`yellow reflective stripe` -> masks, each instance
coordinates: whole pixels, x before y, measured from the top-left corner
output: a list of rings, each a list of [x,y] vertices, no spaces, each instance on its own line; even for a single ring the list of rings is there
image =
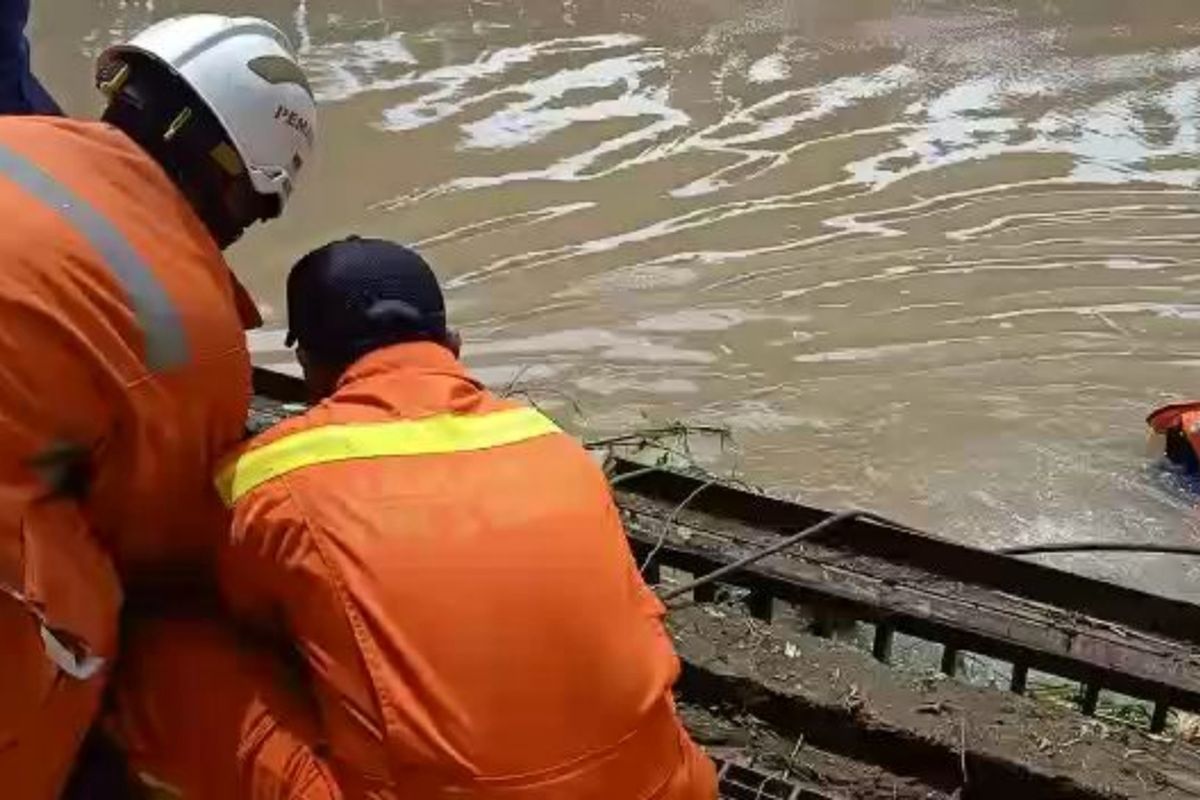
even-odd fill
[[[231,506],[246,494],[264,483],[291,472],[314,465],[350,460],[445,454],[483,450],[510,445],[561,431],[555,423],[534,409],[518,408],[482,415],[441,415],[423,419],[378,423],[362,423],[325,426],[297,433],[246,453],[220,472],[216,479],[216,486],[226,504]]]

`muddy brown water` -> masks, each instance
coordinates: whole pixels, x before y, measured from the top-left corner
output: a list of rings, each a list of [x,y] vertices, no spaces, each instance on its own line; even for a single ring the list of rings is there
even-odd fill
[[[69,108],[82,115],[95,108],[88,63],[104,44],[163,16],[188,10],[253,11],[273,19],[299,44],[322,102],[321,152],[285,221],[255,231],[231,253],[237,268],[261,299],[273,330],[253,338],[260,361],[283,364],[281,283],[291,259],[335,236],[357,231],[417,243],[443,275],[471,365],[490,383],[520,382],[582,430],[600,434],[667,419],[730,425],[739,448],[718,461],[749,479],[827,505],[859,504],[979,545],[1092,538],[1185,542],[1199,539],[1187,498],[1145,469],[1142,416],[1158,402],[1200,393],[1200,196],[1200,8],[1194,0],[1027,0],[1016,2],[829,0],[257,0],[35,0],[34,41],[40,73]],[[1182,594],[1190,590],[1200,562],[1171,558],[1086,559],[1061,562]],[[572,396],[584,413],[576,416],[558,393]]]

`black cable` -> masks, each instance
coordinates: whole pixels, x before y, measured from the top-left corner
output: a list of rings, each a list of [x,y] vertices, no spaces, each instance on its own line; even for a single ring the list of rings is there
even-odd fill
[[[783,538],[736,561],[730,563],[661,594],[660,599],[666,604],[701,587],[792,547],[818,534],[855,519],[866,520],[894,527],[895,522],[873,513],[859,510],[848,510],[833,515],[807,528]],[[1084,542],[1021,546],[992,551],[997,554],[1011,556],[1064,553],[1091,552],[1123,552],[1145,554],[1176,554],[1200,557],[1200,547],[1180,545],[1166,545],[1113,542]]]
[[[866,519],[891,525],[891,522],[872,513],[859,510],[850,510],[837,513],[799,532],[787,536],[768,546],[664,593],[659,596],[664,604],[691,592],[698,587],[714,582],[730,574],[789,548],[817,534],[854,519]]]
[[[711,478],[697,487],[675,508],[663,524],[657,541],[639,568],[640,573],[645,574],[651,563],[665,545],[668,537],[679,516],[695,498],[715,484]]]
[[[1009,556],[1017,556],[1063,553],[1105,552],[1121,552],[1143,554],[1174,554],[1200,557],[1200,547],[1194,546],[1180,545],[1114,542],[1082,542],[1080,543],[1061,543],[1021,546],[1001,549],[993,552]]]

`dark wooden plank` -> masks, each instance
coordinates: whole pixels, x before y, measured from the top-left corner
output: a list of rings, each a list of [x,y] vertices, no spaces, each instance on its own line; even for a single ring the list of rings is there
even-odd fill
[[[1019,598],[977,587],[957,586],[951,591],[935,575],[911,584],[855,571],[846,566],[778,556],[728,578],[728,582],[787,602],[834,609],[859,620],[890,625],[895,630],[943,644],[953,650],[973,652],[1032,667],[1068,678],[1144,698],[1166,697],[1176,707],[1200,711],[1200,673],[1188,662],[1198,654],[1189,646],[1143,635],[1045,606],[1021,602]],[[666,539],[658,557],[665,563],[699,574],[733,561],[744,552],[701,542],[697,535],[685,542],[673,535]],[[627,514],[627,527],[634,549],[643,551],[659,541],[662,522]]]
[[[945,579],[1018,594],[1026,599],[1058,607],[1066,613],[1084,614],[1141,630],[1200,645],[1200,606],[1081,576],[1022,559],[1003,556],[903,528],[862,521],[851,523],[818,539],[819,543],[842,552],[842,557],[870,556],[897,566],[907,565]],[[687,508],[722,525],[737,525],[763,533],[793,533],[831,516],[829,512],[717,482],[692,498]],[[619,504],[636,508],[640,503],[675,508],[709,480],[676,471],[656,470],[622,481],[616,492]],[[619,477],[645,468],[634,461],[616,460],[613,474]]]

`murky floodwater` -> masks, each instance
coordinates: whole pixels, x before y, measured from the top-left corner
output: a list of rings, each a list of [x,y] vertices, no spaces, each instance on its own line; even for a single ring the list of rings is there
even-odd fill
[[[492,383],[520,380],[549,404],[565,392],[583,408],[579,426],[600,433],[667,419],[731,425],[741,450],[726,461],[747,477],[825,504],[859,503],[979,544],[1086,538],[1192,540],[1189,506],[1146,474],[1141,417],[1159,401],[1200,392],[1200,195],[1200,8],[1194,0],[972,2],[660,0],[257,0],[38,0],[34,36],[41,73],[73,111],[93,109],[88,62],[103,43],[178,11],[253,9],[277,22],[299,42],[323,102],[322,154],[289,218],[239,244],[233,260],[280,324],[282,278],[291,259],[336,235],[357,231],[418,243],[444,275],[472,365]],[[1120,562],[1126,577],[1152,574],[1160,587],[1183,592],[1194,564],[1148,559]],[[264,360],[282,359],[278,334],[255,338]]]

